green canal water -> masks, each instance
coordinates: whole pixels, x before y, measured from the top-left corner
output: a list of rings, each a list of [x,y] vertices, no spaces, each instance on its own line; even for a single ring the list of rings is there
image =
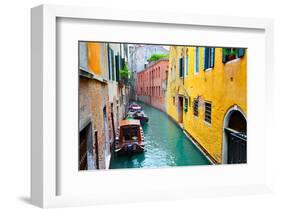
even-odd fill
[[[144,107],[144,112],[149,116],[149,122],[143,126],[144,133],[146,145],[145,144],[146,151],[143,153],[130,156],[122,156],[112,155],[110,167],[111,169],[128,168],[154,168],[176,166],[202,165],[206,165],[210,164],[208,160],[202,154],[185,135],[180,127],[177,126],[165,113],[158,110],[145,104],[138,103]]]

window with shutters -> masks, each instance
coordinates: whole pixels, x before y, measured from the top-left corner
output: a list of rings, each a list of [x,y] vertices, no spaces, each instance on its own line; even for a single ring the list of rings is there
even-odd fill
[[[198,101],[199,103],[198,99],[194,99],[193,108],[193,112],[194,116],[197,116],[198,118]]]
[[[214,66],[215,56],[214,58],[215,54],[215,48],[206,47],[205,49],[204,47],[204,69],[205,71],[210,68],[213,68]]]
[[[186,55],[185,62],[186,60],[185,69],[185,75],[188,76],[188,55]]]
[[[180,58],[179,59],[179,76],[182,77],[183,77],[184,71],[184,63],[183,65],[184,62],[182,57]]]
[[[188,58],[188,48],[186,48],[185,62],[185,75],[188,76],[188,65],[189,67]]]
[[[122,70],[125,66],[125,58],[121,58],[121,68]]]
[[[242,58],[245,54],[245,48],[222,48],[223,53],[222,54],[222,62],[225,63],[232,60],[239,58]]]
[[[195,47],[195,54],[194,61],[195,59],[194,64],[194,71],[196,75],[199,71],[199,47]]]
[[[108,76],[109,80],[115,80],[114,67],[114,53],[113,51],[109,46],[108,51],[108,64],[109,62]]]
[[[119,80],[120,66],[121,58],[119,54],[117,55],[115,55],[115,68],[116,74],[115,72],[116,77],[116,81],[120,81]]]
[[[210,124],[211,124],[211,118],[212,104],[209,102],[205,102],[205,114],[204,112],[205,116],[205,121]]]
[[[88,47],[87,42],[79,42],[79,68],[85,71],[88,71]]]
[[[184,105],[184,111],[187,112],[188,112],[188,98],[185,98]]]

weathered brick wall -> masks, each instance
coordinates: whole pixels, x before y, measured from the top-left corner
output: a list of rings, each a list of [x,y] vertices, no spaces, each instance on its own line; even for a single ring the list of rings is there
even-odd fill
[[[79,90],[79,121],[80,129],[81,127],[87,119],[91,117],[90,108],[90,98],[88,94],[88,82],[89,82],[87,78],[80,77]]]
[[[104,152],[105,148],[105,139],[104,118],[103,113],[104,107],[106,107],[107,121],[107,125],[110,126],[110,120],[109,116],[110,112],[110,108],[108,98],[108,92],[106,84],[100,82],[95,80],[91,80],[89,83],[89,97],[91,101],[90,106],[93,131],[94,133],[95,129],[98,133],[98,143],[99,151],[98,149],[99,157],[99,161],[100,169],[104,169],[105,167],[105,158],[104,160],[105,154]]]

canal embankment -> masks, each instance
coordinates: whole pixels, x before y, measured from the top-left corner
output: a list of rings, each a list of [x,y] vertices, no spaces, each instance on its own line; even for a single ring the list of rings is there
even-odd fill
[[[145,102],[139,101],[134,101],[140,103],[144,105],[147,105],[157,110],[161,111],[166,114],[171,121],[180,128],[181,128],[186,137],[191,141],[202,154],[203,155],[205,156],[212,165],[216,165],[219,163],[210,155],[209,155],[207,151],[198,143],[196,139],[185,130],[182,125],[181,125],[176,121],[175,121],[173,117],[172,117],[163,110],[162,109],[149,104]]]
[[[111,169],[126,168],[153,168],[177,166],[204,165],[210,165],[210,162],[184,133],[180,127],[173,121],[168,117],[166,113],[148,105],[147,104],[139,103],[143,107],[144,111],[149,117],[149,122],[143,126],[144,135],[146,144],[145,146],[146,152],[130,156],[120,156],[112,155],[110,167]]]

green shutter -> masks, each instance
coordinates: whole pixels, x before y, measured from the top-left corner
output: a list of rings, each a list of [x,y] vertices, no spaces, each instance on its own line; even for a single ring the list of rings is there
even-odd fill
[[[209,48],[205,47],[204,50],[204,70],[208,69],[209,67]]]
[[[215,57],[215,48],[210,48],[210,67],[213,68],[214,67]]]
[[[244,52],[245,49],[243,48],[238,48],[238,56],[239,58],[244,56],[244,55],[245,50]]]
[[[119,76],[120,66],[119,68],[120,64],[120,61],[119,63],[120,58],[119,55],[116,55],[115,57],[115,61],[116,75],[116,81],[119,81]]]
[[[222,62],[225,63],[226,63],[227,59],[227,54],[226,53],[227,49],[226,51],[227,48],[222,48]]]
[[[114,75],[114,53],[112,49],[111,50],[111,63],[112,61],[111,66],[111,76],[112,78],[110,79],[114,81],[115,80]]]
[[[183,69],[182,63],[183,59],[181,58],[179,58],[179,76],[182,77],[183,75],[182,71]]]
[[[108,54],[107,52],[108,60],[108,80],[111,80],[112,78],[111,74],[112,72],[112,65],[113,61],[112,60],[111,51],[112,51],[110,47],[108,45]]]
[[[121,68],[122,70],[125,66],[125,58],[122,58],[121,61]]]
[[[182,71],[181,72],[182,78],[184,75],[184,58],[182,56],[181,61],[182,66],[181,64]]]
[[[188,56],[186,56],[186,77],[188,74]]]

